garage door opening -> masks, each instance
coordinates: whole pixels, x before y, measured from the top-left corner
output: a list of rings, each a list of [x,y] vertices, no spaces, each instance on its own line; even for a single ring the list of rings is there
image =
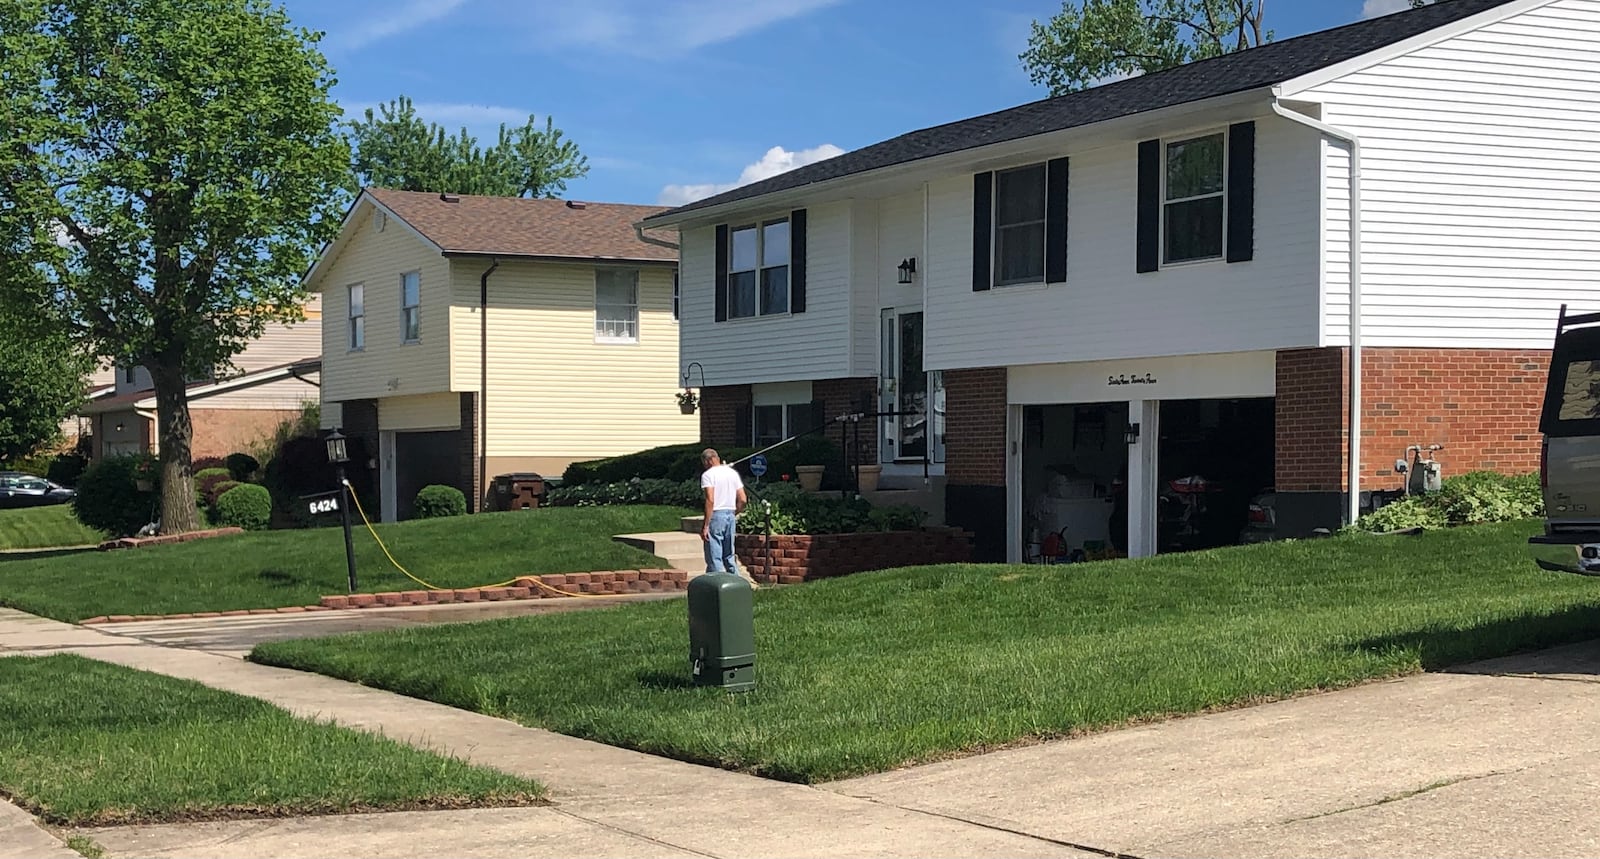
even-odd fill
[[[1123,556],[1127,548],[1127,491],[1128,446],[1125,439],[1129,421],[1129,405],[1125,402],[1110,403],[1026,406],[1022,412],[1022,538],[1024,561],[1049,563]]]
[[[1167,553],[1234,545],[1247,541],[1251,500],[1271,490],[1274,479],[1275,453],[1275,399],[1270,398],[1169,400],[1160,403],[1160,439],[1157,455],[1157,552]]]

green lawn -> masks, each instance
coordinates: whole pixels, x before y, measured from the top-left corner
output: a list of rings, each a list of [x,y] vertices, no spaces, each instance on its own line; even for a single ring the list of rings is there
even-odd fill
[[[265,702],[185,681],[67,655],[42,658],[0,657],[0,793],[53,824],[78,826],[261,815],[320,814],[373,810],[533,804],[544,792],[537,783],[420,750],[374,735],[301,719]]]
[[[70,505],[54,505],[45,507],[0,510],[0,550],[78,546],[98,543],[105,539],[102,534],[81,524],[72,514]]]
[[[345,554],[340,528],[264,532],[200,540],[193,543],[0,562],[0,604],[68,622],[106,614],[166,614],[315,604],[321,596],[347,592]],[[519,575],[660,567],[663,560],[611,540],[615,534],[675,530],[683,511],[660,507],[608,507],[604,508],[555,508],[405,522],[376,526],[397,560],[414,574],[441,587],[465,587],[502,582]],[[360,590],[364,592],[421,589],[392,567],[364,527],[354,533]]]
[[[319,672],[620,746],[797,781],[824,781],[1039,737],[1045,738],[1413,672],[1426,668],[1600,634],[1600,581],[1539,571],[1525,556],[1525,538],[1539,530],[1536,523],[1516,523],[1405,537],[1349,537],[1254,546],[1153,559],[1051,567],[960,565],[872,573],[756,593],[757,691],[736,696],[688,685],[685,605],[676,602],[262,645],[252,660]]]

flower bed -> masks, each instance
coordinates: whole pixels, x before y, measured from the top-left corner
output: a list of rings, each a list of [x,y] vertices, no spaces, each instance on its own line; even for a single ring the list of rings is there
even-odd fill
[[[765,536],[744,534],[736,536],[735,547],[739,562],[755,581],[772,584],[797,584],[818,579],[897,567],[970,562],[973,533],[953,528],[928,527],[918,530],[807,535],[773,535],[770,539],[771,574],[767,572],[769,552]]]

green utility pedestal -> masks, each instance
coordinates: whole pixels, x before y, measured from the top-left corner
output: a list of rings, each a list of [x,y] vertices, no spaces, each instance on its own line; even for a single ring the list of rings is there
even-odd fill
[[[691,579],[686,587],[689,619],[690,659],[693,682],[701,686],[719,686],[730,692],[754,690],[755,684],[755,651],[753,627],[753,590],[741,576],[723,573],[708,573]]]

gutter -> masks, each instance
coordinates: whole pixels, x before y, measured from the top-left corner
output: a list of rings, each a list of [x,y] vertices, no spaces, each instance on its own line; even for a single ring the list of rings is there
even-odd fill
[[[1349,253],[1349,349],[1348,354],[1349,394],[1348,484],[1347,513],[1348,523],[1354,523],[1360,516],[1360,498],[1361,408],[1362,402],[1361,373],[1361,248],[1362,225],[1360,140],[1356,134],[1284,108],[1275,97],[1270,106],[1274,113],[1286,119],[1308,127],[1346,144],[1350,152],[1349,193],[1350,246]]]
[[[487,340],[487,315],[488,279],[500,265],[499,258],[493,257],[490,266],[480,275],[480,388],[478,394],[478,429],[479,437],[478,466],[478,489],[475,507],[476,512],[483,512],[484,500],[488,496],[487,468]]]
[[[641,242],[673,250],[680,250],[680,244],[667,241],[647,236],[643,233],[643,226],[642,222],[635,222],[633,226],[636,236]]]

